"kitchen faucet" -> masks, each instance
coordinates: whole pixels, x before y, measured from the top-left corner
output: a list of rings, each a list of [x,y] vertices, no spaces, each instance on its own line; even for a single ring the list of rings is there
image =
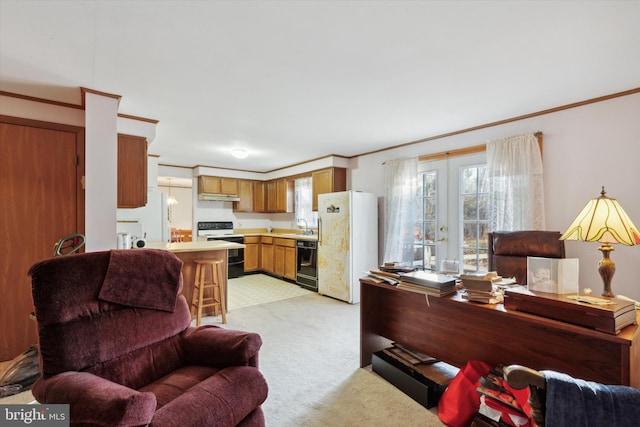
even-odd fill
[[[313,231],[309,229],[308,224],[308,222],[303,218],[299,218],[298,221],[304,221],[305,225],[305,229],[303,232],[304,235],[308,235],[313,234]]]

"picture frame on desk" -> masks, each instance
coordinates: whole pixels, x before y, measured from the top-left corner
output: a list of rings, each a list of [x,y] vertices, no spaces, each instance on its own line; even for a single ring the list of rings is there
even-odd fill
[[[530,291],[534,291],[557,294],[575,294],[579,293],[579,285],[578,281],[579,269],[579,260],[576,258],[557,258],[527,257],[527,286]]]

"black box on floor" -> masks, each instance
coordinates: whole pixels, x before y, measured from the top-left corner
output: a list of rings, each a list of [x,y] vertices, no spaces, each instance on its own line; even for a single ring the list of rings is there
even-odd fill
[[[443,362],[438,362],[413,366],[409,363],[403,362],[382,350],[377,352],[372,355],[372,370],[384,378],[417,402],[428,409],[437,406],[439,399],[446,388],[457,372],[458,369]]]

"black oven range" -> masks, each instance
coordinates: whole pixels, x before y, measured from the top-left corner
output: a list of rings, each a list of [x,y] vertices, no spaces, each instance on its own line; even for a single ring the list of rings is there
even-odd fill
[[[232,221],[204,221],[197,223],[198,230],[197,233],[199,240],[205,237],[207,241],[220,240],[243,244],[244,240],[244,235],[234,234],[233,225]],[[242,276],[244,272],[244,249],[230,249],[228,252],[228,279],[235,278]]]

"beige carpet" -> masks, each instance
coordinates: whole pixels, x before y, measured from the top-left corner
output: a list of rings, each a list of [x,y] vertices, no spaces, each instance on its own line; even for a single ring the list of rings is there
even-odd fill
[[[263,406],[268,427],[372,426],[376,427],[413,426],[442,426],[435,410],[427,410],[370,370],[359,368],[359,305],[352,305],[313,293],[301,296],[235,310],[228,315],[226,328],[259,332],[263,340],[263,346],[260,353],[260,367],[269,384],[269,397]],[[203,322],[220,325],[219,318],[207,317]]]
[[[352,305],[326,297],[264,275],[252,275],[230,281],[228,323],[223,327],[259,332],[264,342],[260,354],[260,367],[269,385],[269,396],[263,406],[268,427],[341,427],[364,426],[372,427],[443,426],[437,417],[437,409],[427,410],[367,368],[359,368],[359,305]],[[27,403],[33,400],[30,391],[11,398],[0,399],[0,403]],[[203,318],[203,323],[220,325],[220,316]],[[266,282],[273,292],[263,292],[266,288],[259,285]],[[239,292],[234,294],[236,285],[242,285]],[[303,296],[291,296],[299,291]]]

